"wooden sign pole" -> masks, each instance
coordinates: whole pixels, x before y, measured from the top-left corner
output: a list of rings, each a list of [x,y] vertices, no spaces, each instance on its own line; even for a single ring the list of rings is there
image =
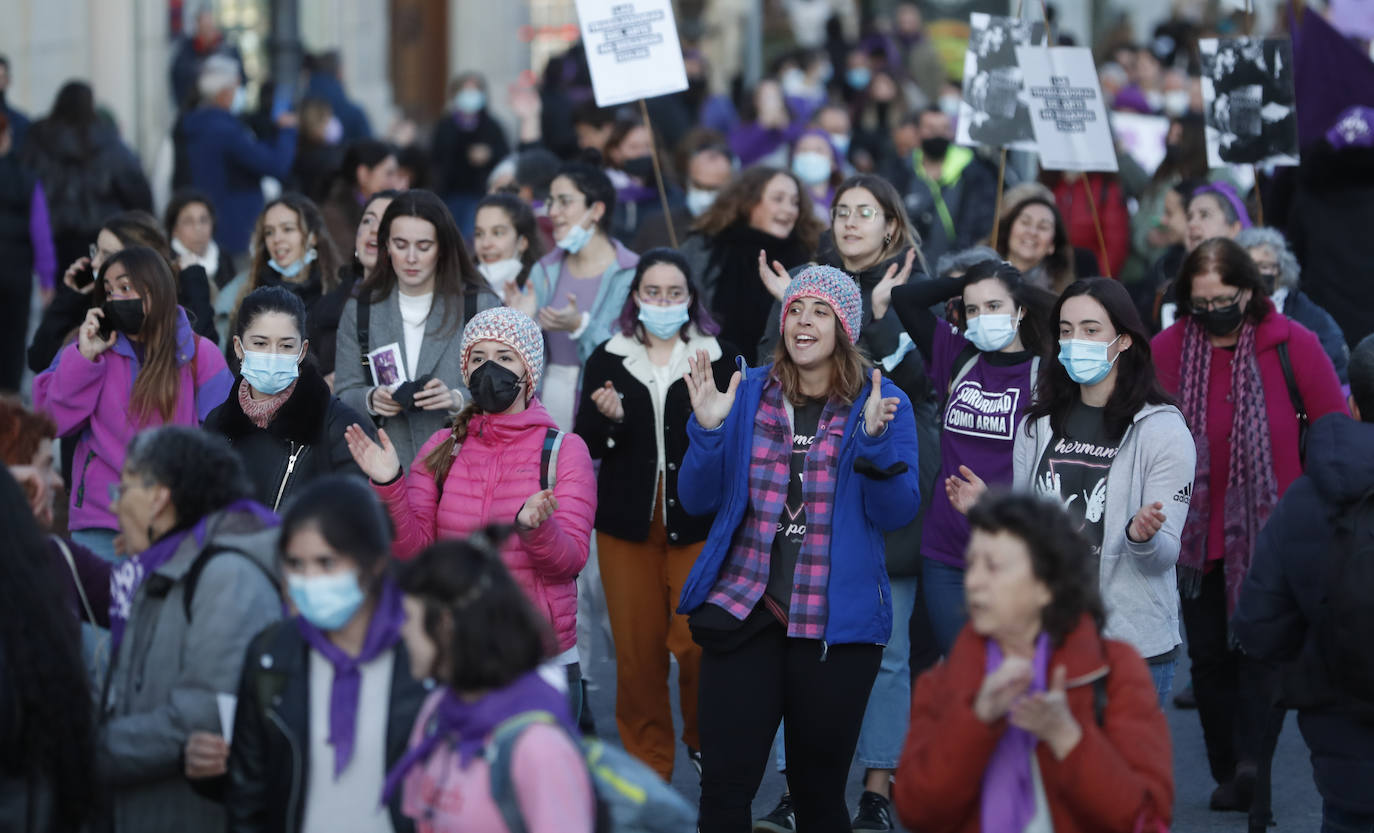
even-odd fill
[[[650,133],[651,145],[651,157],[666,226],[672,248],[677,249],[678,242],[673,222],[664,179],[660,163],[656,138],[652,128],[651,122],[645,99],[639,99],[640,111],[646,127]]]

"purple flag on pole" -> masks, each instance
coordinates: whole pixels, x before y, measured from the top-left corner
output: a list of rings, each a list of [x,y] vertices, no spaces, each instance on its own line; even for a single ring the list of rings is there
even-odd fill
[[[1346,109],[1356,105],[1374,107],[1374,62],[1314,10],[1309,9],[1303,15],[1300,23],[1293,19],[1290,10],[1290,28],[1292,32],[1298,128],[1300,146],[1305,148],[1321,140]],[[1365,5],[1374,4],[1374,0],[1360,0]],[[1332,83],[1332,79],[1340,79],[1340,83]]]

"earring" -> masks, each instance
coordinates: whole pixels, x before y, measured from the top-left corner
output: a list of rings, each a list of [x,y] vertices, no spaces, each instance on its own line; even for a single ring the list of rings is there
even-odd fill
[[[883,240],[883,244],[884,248],[889,247],[891,240],[891,235],[889,234],[884,236]]]

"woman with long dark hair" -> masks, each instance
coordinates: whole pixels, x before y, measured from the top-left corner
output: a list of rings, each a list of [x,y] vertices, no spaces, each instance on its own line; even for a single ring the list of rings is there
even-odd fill
[[[674,250],[659,248],[642,254],[614,336],[598,347],[587,362],[575,430],[586,441],[592,457],[602,461],[597,481],[597,551],[616,652],[617,680],[616,710],[621,739],[627,750],[670,781],[676,756],[668,681],[670,654],[677,659],[679,696],[683,717],[683,740],[691,760],[700,761],[696,701],[701,649],[692,642],[685,616],[674,613],[683,586],[709,531],[709,520],[688,516],[678,498],[678,474],[688,447],[686,427],[692,408],[685,378],[691,357],[706,352],[717,384],[729,383],[735,351],[715,338],[716,328],[695,290],[685,258]]]
[[[0,562],[0,761],[0,828],[25,833],[74,833],[83,830],[95,801],[95,737],[90,689],[82,659],[79,636],[50,562],[53,557],[35,520],[27,496],[7,470],[0,470],[0,526],[6,530],[7,554]]]
[[[1059,328],[1059,361],[1045,365],[1023,430],[1017,433],[1014,455],[1014,485],[1062,502],[1080,534],[1089,541],[1098,560],[1099,587],[1109,613],[1102,634],[1129,643],[1147,660],[1162,708],[1171,692],[1180,639],[1175,570],[1181,533],[1191,497],[1195,460],[1193,441],[1181,413],[1157,381],[1146,330],[1136,314],[1127,291],[1119,282],[1103,277],[1075,281],[1060,297],[1052,314]],[[951,478],[952,499],[961,511],[968,509],[986,486],[975,476]]]
[[[524,289],[534,266],[545,254],[535,215],[528,203],[513,194],[497,193],[485,196],[477,203],[474,232],[474,250],[477,268],[495,294],[505,299],[509,288]]]
[[[1009,485],[1013,478],[1013,442],[1030,403],[1041,358],[1045,352],[1045,294],[1026,283],[1017,269],[1007,262],[985,261],[973,265],[959,278],[937,278],[898,286],[891,291],[891,304],[924,361],[936,396],[942,399],[941,464],[921,540],[923,591],[936,640],[946,657],[966,619],[963,592],[964,555],[969,533],[967,520],[950,502],[944,483],[967,466],[991,485]],[[929,308],[960,296],[963,333],[936,317]]]
[[[165,257],[150,248],[135,246],[116,253],[102,264],[92,306],[80,328],[78,342],[63,349],[52,366],[34,379],[34,407],[54,416],[60,436],[77,438],[68,522],[74,539],[110,560],[114,557],[115,518],[110,509],[109,487],[117,481],[129,440],[144,427],[168,424],[198,426],[227,393],[232,378],[215,344],[193,333],[185,313],[176,303],[176,285]]]
[[[1090,547],[1058,503],[1024,494],[986,496],[972,508],[966,588],[970,618],[947,660],[918,679],[909,732],[895,784],[895,800],[901,819],[910,829],[967,833],[1040,829],[1067,833],[1166,829],[1172,815],[1174,790],[1169,730],[1144,664],[1131,646],[1103,635],[1104,612]]]
[[[1303,471],[1303,440],[1307,422],[1346,408],[1339,380],[1316,335],[1276,311],[1253,261],[1235,241],[1223,237],[1202,241],[1184,261],[1173,291],[1180,319],[1151,342],[1161,383],[1179,399],[1196,445],[1196,470],[1188,519],[1182,531],[1178,568],[1182,616],[1187,632],[1192,678],[1212,774],[1218,785],[1211,798],[1213,809],[1248,809],[1258,770],[1262,734],[1269,719],[1269,678],[1265,668],[1232,646],[1229,624],[1257,539],[1277,500]]]
[[[358,297],[345,304],[339,325],[335,391],[342,401],[357,412],[370,415],[379,426],[385,426],[401,459],[410,460],[434,433],[444,428],[469,399],[461,372],[460,344],[466,323],[480,311],[501,305],[477,272],[468,249],[444,203],[432,192],[413,190],[397,195],[387,207],[378,229],[376,266],[358,289]],[[386,378],[370,355],[389,347],[399,378]]]
[[[332,240],[341,246],[352,237],[361,220],[365,204],[376,193],[397,188],[399,172],[396,151],[392,145],[376,139],[359,139],[349,144],[345,149],[333,183],[327,197],[320,205],[320,212]]]
[[[693,637],[703,650],[699,702],[703,763],[700,828],[731,833],[752,829],[751,805],[780,720],[784,721],[790,788],[801,829],[843,830],[851,824],[843,793],[869,694],[893,625],[891,599],[884,563],[884,533],[912,521],[919,507],[915,426],[906,397],[869,364],[855,343],[861,321],[861,294],[847,273],[817,265],[797,275],[786,292],[774,364],[734,374],[724,392],[718,388],[707,354],[695,357],[688,380],[694,414],[687,427],[690,442],[678,481],[679,497],[688,513],[715,516],[705,546],[684,587],[679,612],[687,614]]]

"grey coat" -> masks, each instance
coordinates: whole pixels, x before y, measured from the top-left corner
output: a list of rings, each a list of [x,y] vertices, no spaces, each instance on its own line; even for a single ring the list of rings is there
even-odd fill
[[[223,830],[227,822],[224,806],[199,795],[183,774],[183,749],[192,731],[221,732],[216,693],[236,693],[245,652],[253,636],[283,615],[281,597],[272,578],[276,531],[248,513],[212,515],[203,545],[189,535],[168,562],[143,579],[132,599],[127,626],[112,664],[102,699],[97,764],[110,795],[111,829],[117,833],[178,833],[190,830]],[[211,547],[234,549],[206,560],[191,600],[189,622],[185,606],[186,578],[198,556]]]
[[[1181,412],[1172,405],[1149,405],[1140,410],[1122,438],[1107,477],[1099,583],[1107,615],[1103,637],[1127,642],[1146,658],[1162,655],[1180,644],[1179,605],[1175,568],[1180,550],[1180,537],[1189,507],[1195,470],[1195,445]],[[1049,417],[1043,417],[1015,434],[1013,483],[1020,489],[1036,491],[1036,471],[1053,435]],[[1142,505],[1161,501],[1167,521],[1151,540],[1140,544],[1128,538],[1127,528]]]
[[[464,326],[462,300],[450,301],[436,294],[430,313],[416,368],[416,376],[430,375],[463,392],[466,400],[467,392],[461,372],[461,343]],[[351,299],[345,306],[340,320],[337,338],[335,377],[335,394],[346,404],[361,414],[368,414],[367,397],[373,386],[370,372],[363,366],[357,331],[357,299]],[[384,428],[395,447],[402,465],[408,469],[421,446],[435,433],[447,427],[452,414],[446,411],[406,411],[394,417],[376,419],[378,426]],[[372,305],[368,325],[370,351],[397,342],[405,359],[405,340],[397,292]],[[481,291],[476,298],[476,312],[502,305],[500,301],[491,291]],[[445,322],[445,318],[450,303],[460,304],[451,321]]]

